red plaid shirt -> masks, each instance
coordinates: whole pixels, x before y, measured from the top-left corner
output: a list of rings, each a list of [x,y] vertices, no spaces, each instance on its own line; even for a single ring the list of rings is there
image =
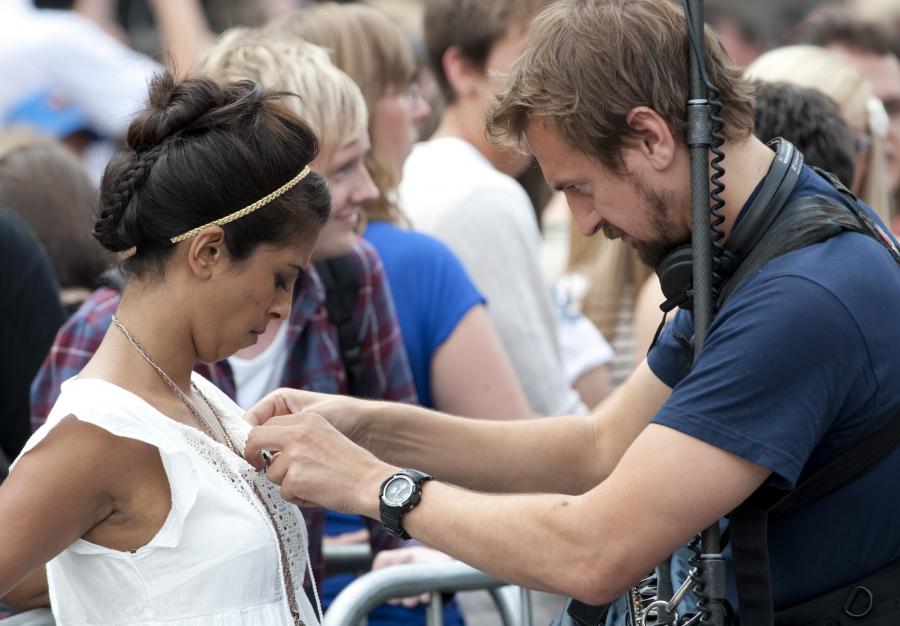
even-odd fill
[[[354,313],[354,326],[360,330],[360,347],[366,368],[360,387],[365,397],[413,403],[417,402],[414,385],[386,278],[377,252],[365,241],[358,239],[350,255],[359,274],[361,285]],[[280,383],[284,387],[340,394],[347,393],[346,371],[341,356],[336,328],[327,317],[324,288],[314,268],[295,284],[294,300],[290,316],[287,341],[291,349]],[[61,329],[31,388],[31,410],[32,428],[36,429],[44,422],[59,394],[62,382],[78,374],[101,343],[119,303],[119,292],[107,287],[95,291]],[[322,571],[321,542],[324,513],[321,509],[304,509],[310,536],[310,552],[315,572],[320,576]],[[198,364],[196,370],[234,399],[236,395],[234,377],[226,360],[210,365]],[[370,523],[373,551],[401,545],[381,529],[380,524]]]

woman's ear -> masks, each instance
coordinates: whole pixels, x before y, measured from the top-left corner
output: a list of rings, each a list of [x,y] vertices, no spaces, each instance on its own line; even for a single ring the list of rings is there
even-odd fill
[[[638,152],[655,170],[660,171],[667,169],[675,159],[677,147],[677,143],[668,124],[657,112],[647,106],[641,106],[633,109],[626,115],[626,122],[634,132],[635,138],[630,142],[628,147]]]
[[[188,257],[188,264],[193,274],[198,278],[205,280],[210,278],[218,271],[225,267],[229,259],[223,228],[213,225],[206,228],[189,240]]]

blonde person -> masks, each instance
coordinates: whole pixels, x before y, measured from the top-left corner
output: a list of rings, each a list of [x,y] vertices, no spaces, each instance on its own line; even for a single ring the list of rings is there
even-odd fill
[[[378,198],[364,205],[366,221],[364,236],[379,252],[385,263],[421,404],[469,417],[506,419],[530,416],[530,411],[486,309],[485,301],[454,254],[435,238],[406,228],[408,221],[397,203],[396,189],[402,173],[402,167],[417,138],[416,126],[429,111],[416,86],[416,64],[403,32],[383,14],[369,6],[326,3],[291,15],[269,26],[272,37],[301,38],[331,50],[334,63],[357,83],[366,101],[372,148],[366,161],[379,190]]]
[[[650,267],[642,262],[633,248],[618,240],[588,238],[581,233],[574,221],[568,219],[568,256],[564,273],[555,282],[555,291],[558,299],[584,314],[609,341],[615,354],[611,363],[611,382],[614,387],[620,385],[642,360],[649,346],[646,332],[638,331],[637,309],[642,289],[653,273]],[[552,202],[565,204],[565,198],[559,193]]]
[[[752,79],[768,82],[785,82],[818,89],[833,99],[838,105],[845,120],[853,132],[856,140],[855,165],[856,174],[851,190],[872,207],[885,224],[891,224],[890,195],[886,168],[885,145],[889,128],[889,120],[882,102],[874,95],[871,85],[852,63],[838,53],[814,46],[779,47],[759,57],[747,70],[747,76]]]
[[[29,440],[0,490],[0,539],[6,548],[0,564],[0,596],[14,606],[40,588],[45,563],[51,606],[58,624],[167,623],[195,626],[316,624],[318,620],[302,588],[309,564],[305,525],[298,509],[280,500],[277,488],[242,459],[248,428],[241,409],[209,381],[191,371],[197,362],[215,362],[256,343],[271,319],[286,319],[291,312],[291,285],[304,272],[330,206],[325,180],[308,169],[318,150],[314,133],[274,95],[249,82],[222,85],[203,79],[176,80],[164,74],[150,84],[149,103],[129,127],[126,146],[110,163],[103,178],[94,235],[109,252],[133,251],[121,267],[127,278],[119,308],[99,348],[78,375],[66,381],[46,423]]]

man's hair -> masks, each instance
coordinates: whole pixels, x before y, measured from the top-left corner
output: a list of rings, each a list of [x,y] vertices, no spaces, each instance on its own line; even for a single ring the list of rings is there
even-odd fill
[[[526,50],[512,70],[505,92],[500,95],[489,117],[489,129],[494,138],[519,143],[532,119],[539,118],[553,128],[565,142],[617,172],[622,172],[622,149],[640,136],[625,120],[633,108],[645,105],[658,113],[669,126],[677,141],[683,142],[686,130],[685,109],[689,97],[687,28],[683,12],[667,0],[561,0],[551,5],[533,21]],[[729,58],[710,27],[705,28],[705,64],[710,80],[720,91],[725,139],[740,140],[751,134],[753,123],[752,89]]]
[[[426,0],[424,23],[424,38],[429,62],[447,103],[455,102],[456,95],[444,71],[443,58],[446,51],[452,47],[458,48],[462,55],[477,67],[484,69],[492,48],[508,31],[511,26],[520,23],[524,24],[540,11],[549,0]]]
[[[896,53],[898,47],[888,31],[879,24],[859,19],[844,8],[829,6],[813,13],[798,26],[794,39],[796,43],[826,47],[833,45],[841,46],[854,51],[882,56]]]
[[[804,154],[806,164],[821,168],[834,174],[849,188],[853,183],[855,173],[854,160],[855,136],[843,118],[838,104],[831,98],[817,89],[804,87],[784,82],[756,82],[755,135],[765,143],[780,136],[792,143]]]

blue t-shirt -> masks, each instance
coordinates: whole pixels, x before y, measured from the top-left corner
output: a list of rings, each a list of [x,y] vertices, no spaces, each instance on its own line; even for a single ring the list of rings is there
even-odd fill
[[[652,372],[674,391],[652,422],[668,426],[772,470],[769,484],[784,488],[794,486],[804,466],[819,467],[884,425],[900,407],[900,325],[894,317],[900,309],[900,269],[882,244],[863,234],[847,232],[772,260],[737,288],[714,320],[696,365],[691,369],[675,335],[690,338],[694,330],[691,312],[679,311],[648,358]],[[796,513],[769,524],[770,567],[776,609],[794,605],[859,579],[900,557],[900,454],[894,453],[864,476]],[[844,200],[824,179],[805,167],[790,199],[821,195]]]
[[[409,360],[420,404],[432,408],[430,369],[432,357],[472,307],[485,303],[485,299],[477,289],[460,261],[443,243],[423,233],[401,229],[389,222],[377,221],[368,224],[364,238],[375,247],[381,257],[395,304],[398,321]]]

